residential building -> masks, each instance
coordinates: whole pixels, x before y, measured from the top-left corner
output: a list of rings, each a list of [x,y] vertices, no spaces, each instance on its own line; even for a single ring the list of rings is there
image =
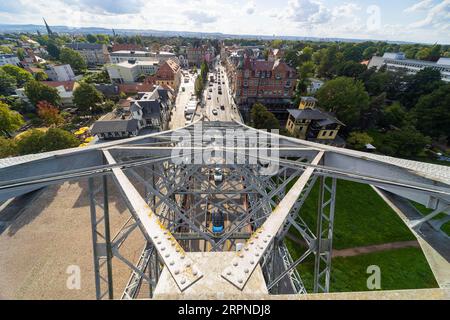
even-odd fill
[[[415,74],[419,71],[425,68],[430,68],[441,71],[442,81],[450,82],[450,58],[440,58],[437,62],[423,61],[422,60],[406,59],[404,53],[399,52],[397,53],[386,53],[381,57],[377,56],[373,56],[368,66],[368,68],[376,67],[378,71],[382,66],[386,66],[387,70],[394,71],[404,70],[410,74]]]
[[[83,56],[86,62],[90,66],[103,65],[109,62],[109,53],[106,44],[86,43],[73,43],[66,45],[67,47],[77,51]]]
[[[155,83],[158,85],[166,85],[172,87],[176,91],[178,91],[179,86],[181,82],[181,69],[180,65],[175,62],[176,61],[170,59],[162,63],[157,71],[155,75]]]
[[[287,109],[289,115],[286,126],[287,131],[293,136],[297,138],[318,142],[330,145],[340,146],[344,146],[345,144],[344,140],[338,136],[339,130],[344,124],[337,119],[332,114],[316,108],[317,99],[310,97],[302,97],[300,104],[298,109]]]
[[[254,58],[244,55],[244,57],[237,56],[227,59],[227,71],[230,82],[230,86],[235,103],[240,106],[244,114],[248,112],[254,103],[258,102],[267,106],[270,111],[276,114],[281,113],[286,113],[286,106],[291,106],[297,79],[297,75],[295,70],[282,60],[268,61]]]
[[[56,88],[60,97],[61,105],[63,107],[72,107],[74,106],[73,99],[73,94],[74,90],[80,85],[75,81],[42,81],[42,83],[48,85],[48,86]]]
[[[8,64],[15,65],[19,65],[20,61],[18,57],[16,55],[12,54],[6,54],[0,53],[0,66],[2,66]]]
[[[284,52],[280,49],[270,49],[269,52],[268,57],[268,61],[275,61],[284,57]]]
[[[308,94],[314,94],[324,85],[324,81],[318,79],[312,78],[310,78],[308,79],[310,83],[308,86],[307,90]]]
[[[48,76],[49,80],[56,81],[72,81],[75,79],[75,75],[70,65],[68,64],[62,64],[60,65],[50,65],[46,71],[45,69],[45,71]]]
[[[188,62],[190,66],[195,66],[200,67],[204,60],[207,64],[211,64],[215,57],[215,51],[213,47],[211,46],[205,45],[201,45],[199,46],[191,46],[186,49],[186,55]]]
[[[126,43],[121,44],[117,43],[114,43],[112,47],[112,52],[123,51],[144,51],[145,48],[142,46],[136,44]]]
[[[142,113],[139,111],[132,112],[130,108],[118,108],[113,111],[107,114],[93,124],[91,131],[92,135],[97,135],[101,139],[114,139],[127,138],[133,136],[137,136],[140,129],[144,126],[144,122],[145,122],[142,118]]]
[[[156,73],[159,67],[159,61],[157,60],[139,61],[132,59],[125,61],[115,64],[108,65],[106,68],[112,82],[118,84],[130,84],[136,82],[140,76],[148,76],[152,75]]]
[[[171,59],[177,60],[177,56],[174,53],[163,51],[154,52],[144,51],[120,50],[122,51],[115,51],[110,53],[110,61],[114,64],[124,62],[132,59],[138,61],[152,61],[157,60],[161,62]]]
[[[170,111],[172,104],[170,94],[168,91],[160,87],[156,87],[153,91],[139,93],[137,99],[130,101],[128,106],[121,107],[109,113],[94,123],[91,132],[96,135],[101,139],[114,139],[125,138],[138,135],[141,130],[145,129],[149,131],[161,131],[167,129],[170,117]]]

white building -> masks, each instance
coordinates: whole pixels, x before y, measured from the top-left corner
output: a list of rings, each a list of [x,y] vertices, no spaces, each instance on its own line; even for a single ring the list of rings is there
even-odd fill
[[[450,82],[450,58],[440,58],[437,62],[423,61],[422,60],[406,59],[404,53],[398,52],[400,53],[385,53],[383,57],[375,56],[372,58],[368,66],[369,69],[375,67],[378,69],[385,65],[387,69],[391,71],[406,70],[410,74],[415,74],[419,71],[425,68],[430,68],[441,71],[442,81]]]
[[[324,85],[324,81],[318,79],[312,78],[309,79],[310,83],[307,89],[308,94],[314,94]]]
[[[75,79],[75,75],[70,65],[68,64],[64,64],[62,65],[52,65],[45,71],[51,81],[72,81]]]
[[[158,52],[140,51],[135,51],[121,50],[110,53],[110,59],[111,63],[115,64],[127,61],[133,59],[137,61],[152,61],[157,60],[161,62],[170,59],[174,59],[178,60],[174,53],[162,51]]]
[[[108,65],[106,68],[111,79],[113,83],[122,84],[134,83],[140,75],[152,75],[156,73],[159,67],[159,60],[138,61],[130,59],[116,64]]]
[[[0,66],[2,66],[8,64],[15,65],[19,65],[20,61],[17,56],[16,56],[13,54],[1,54],[0,52]]]

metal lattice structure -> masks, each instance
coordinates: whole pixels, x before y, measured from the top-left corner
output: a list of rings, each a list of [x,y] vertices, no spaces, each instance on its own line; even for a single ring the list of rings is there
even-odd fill
[[[184,128],[96,145],[89,147],[0,160],[0,200],[20,195],[49,185],[77,179],[88,179],[91,216],[96,293],[97,298],[119,298],[113,296],[112,259],[118,259],[130,268],[130,278],[120,298],[129,299],[154,296],[156,288],[161,285],[163,269],[169,273],[179,293],[193,289],[209,276],[210,270],[199,267],[199,262],[189,253],[196,252],[222,253],[235,252],[232,259],[226,260],[217,279],[225,279],[238,292],[244,292],[256,269],[262,271],[268,294],[306,294],[307,290],[296,267],[310,256],[314,256],[314,292],[328,292],[330,286],[332,246],[337,179],[349,180],[368,184],[423,204],[435,212],[450,211],[450,168],[347,150],[282,136],[253,129],[237,121],[229,122],[198,122]],[[131,214],[125,224],[113,234],[109,224],[108,183],[109,178],[115,182]],[[139,261],[129,261],[119,252],[125,240],[136,228],[140,229],[145,239]],[[308,224],[302,214],[302,208],[313,187],[319,184],[319,209],[314,224]],[[299,259],[293,260],[283,241],[291,228],[302,236],[306,250]],[[212,231],[212,212],[220,211],[224,218],[224,231],[219,233]],[[268,166],[276,156],[277,169],[261,174]],[[214,176],[219,168],[223,181],[218,181]],[[231,129],[235,135],[229,140]],[[226,144],[220,143],[227,136]]]

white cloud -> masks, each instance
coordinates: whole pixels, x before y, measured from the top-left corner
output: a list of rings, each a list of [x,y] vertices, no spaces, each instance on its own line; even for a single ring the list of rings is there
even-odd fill
[[[432,27],[446,25],[445,29],[450,29],[450,0],[444,0],[438,4],[428,8],[428,10],[425,18],[410,24],[410,27],[415,28],[419,28]]]
[[[121,14],[138,13],[142,8],[145,4],[145,0],[129,0],[125,1],[105,0],[62,0],[65,4],[78,9],[80,11],[82,11],[99,14]]]
[[[208,13],[204,11],[190,10],[188,10],[183,12],[186,16],[191,21],[196,25],[198,26],[202,26],[203,24],[207,24],[212,23],[217,21],[217,16]]]
[[[422,11],[428,9],[430,9],[433,5],[433,0],[423,0],[405,9],[404,12],[411,13],[411,12]]]
[[[255,3],[252,1],[248,2],[244,7],[244,12],[249,15],[251,15],[255,13],[256,7]]]
[[[312,25],[317,24],[322,24],[327,22],[331,19],[332,15],[330,10],[325,7],[321,2],[313,0],[289,0],[287,9],[285,13],[279,16],[281,18],[285,18],[296,23],[300,26]]]

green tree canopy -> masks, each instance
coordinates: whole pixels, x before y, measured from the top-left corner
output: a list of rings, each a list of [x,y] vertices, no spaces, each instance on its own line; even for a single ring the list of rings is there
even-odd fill
[[[79,86],[75,89],[73,94],[74,98],[73,99],[74,103],[79,110],[80,113],[85,114],[97,113],[102,110],[100,105],[103,101],[103,95],[91,84],[86,83],[82,81]]]
[[[1,67],[0,68],[2,70],[6,73],[12,77],[14,77],[16,81],[18,86],[22,87],[23,86],[28,82],[32,80],[33,80],[33,76],[27,71],[17,66],[8,64]]]
[[[337,117],[347,125],[347,127],[354,127],[358,126],[362,112],[368,109],[369,101],[369,96],[365,90],[363,83],[360,81],[345,77],[339,77],[325,83],[319,90],[316,95],[319,101],[320,106],[329,111],[336,113]]]
[[[413,110],[414,115],[417,120],[417,128],[425,134],[435,138],[446,137],[448,142],[450,139],[450,83],[439,88],[427,95],[422,96]]]
[[[60,99],[57,89],[49,86],[41,82],[33,80],[28,82],[25,86],[25,93],[28,98],[32,104],[36,106],[40,101],[46,101],[53,105],[59,105]]]
[[[7,138],[0,136],[0,158],[3,158],[11,156],[15,156],[17,153],[17,144],[16,144],[14,139],[8,138]]]
[[[259,103],[255,103],[252,108],[251,110],[251,114],[252,124],[254,128],[259,129],[265,129],[269,130],[274,129],[280,129],[280,125],[279,122],[273,114],[267,110],[267,108],[263,105]]]
[[[420,154],[424,149],[426,145],[431,143],[431,139],[425,136],[413,127],[411,126],[406,126],[398,130],[394,130],[387,132],[382,140],[382,143],[377,147],[379,151],[388,155],[398,157],[403,157],[407,158],[416,156]]]
[[[87,67],[86,62],[79,52],[69,48],[62,48],[59,56],[59,60],[63,63],[70,64],[72,68],[73,68],[75,72],[79,73],[86,69]]]
[[[364,132],[351,132],[348,138],[347,139],[347,144],[351,147],[358,150],[365,150],[365,146],[368,144],[372,144],[374,140],[373,139],[368,133]]]
[[[15,78],[4,71],[4,70],[0,68],[0,95],[8,95],[14,93],[14,91],[17,87],[17,82]]]
[[[29,154],[45,152],[69,148],[77,147],[80,143],[78,139],[74,135],[67,131],[61,129],[55,128],[50,128],[46,133],[40,130],[34,129],[28,131],[18,140],[17,145],[18,153],[22,155]]]
[[[10,110],[9,106],[6,104],[2,102],[0,102],[0,130],[1,134],[6,135],[20,128],[24,123],[23,117],[17,112],[15,111]]]

